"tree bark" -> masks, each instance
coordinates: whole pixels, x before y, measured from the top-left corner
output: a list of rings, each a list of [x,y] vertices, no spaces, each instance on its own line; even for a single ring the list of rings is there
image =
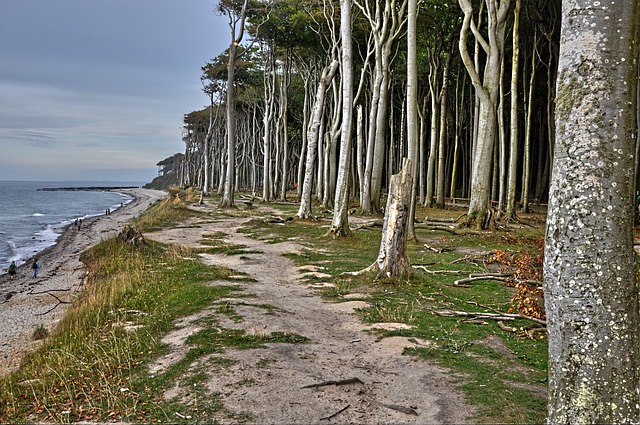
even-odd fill
[[[338,69],[339,65],[337,59],[324,69],[321,79],[319,81],[310,124],[309,129],[307,156],[305,167],[305,174],[301,199],[300,206],[297,216],[301,218],[306,219],[311,216],[311,203],[312,185],[314,166],[317,154],[318,141],[320,136],[320,129],[324,107],[324,101],[326,90]]]
[[[496,136],[497,118],[496,114],[497,98],[499,91],[500,64],[504,49],[504,37],[507,13],[510,6],[511,0],[503,0],[498,3],[494,0],[486,0],[488,21],[487,41],[479,32],[473,20],[473,7],[470,0],[458,0],[464,14],[463,26],[460,33],[459,48],[465,67],[470,76],[477,93],[480,105],[478,116],[478,130],[476,143],[473,152],[469,215],[470,221],[475,223],[476,227],[483,228],[487,225],[486,220],[489,209],[491,162]],[[477,73],[467,49],[467,40],[470,29],[487,55],[483,78]]]
[[[521,4],[521,0],[515,0],[513,32],[513,51],[512,62],[511,85],[510,131],[509,159],[507,193],[506,218],[511,219],[515,218],[516,214],[516,197],[518,150],[518,83],[519,61],[519,25]]]
[[[351,235],[348,222],[348,184],[351,159],[352,143],[353,103],[353,72],[351,22],[351,0],[340,0],[341,12],[342,70],[342,123],[340,137],[340,157],[334,205],[334,211],[331,231],[334,236],[342,237]]]
[[[229,57],[227,69],[228,76],[227,79],[227,169],[223,199],[220,205],[229,207],[234,205],[235,181],[236,128],[235,111],[236,104],[235,91],[235,75],[236,61],[238,54],[238,47],[244,36],[245,22],[248,4],[248,0],[244,0],[240,15],[237,19],[233,19],[233,12],[229,12],[230,25],[231,29],[231,43],[229,49]]]
[[[640,325],[633,239],[633,169],[636,117],[637,38],[639,7],[636,1],[619,2],[580,0],[563,0],[563,18],[559,61],[555,148],[546,236],[544,269],[545,299],[549,336],[549,423],[640,423]]]

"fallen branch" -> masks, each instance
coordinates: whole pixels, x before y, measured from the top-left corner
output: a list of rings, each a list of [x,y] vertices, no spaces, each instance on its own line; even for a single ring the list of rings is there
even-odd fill
[[[387,404],[381,403],[384,407],[407,414],[411,415],[418,416],[418,414],[416,410],[412,408],[391,404]]]
[[[458,222],[461,218],[467,215],[465,212],[464,214],[462,214],[456,218],[439,218],[435,217],[433,218],[425,217],[425,221],[435,222],[446,223],[454,223]]]
[[[262,221],[265,223],[269,223],[282,224],[292,220],[294,219],[292,217],[288,217],[284,218],[277,216],[271,216],[269,217],[265,217]]]
[[[358,384],[364,384],[359,378],[355,377],[343,380],[339,380],[335,381],[336,380],[327,381],[315,384],[311,384],[306,386],[301,387],[302,389],[311,388],[315,388],[332,385],[344,385],[360,383]]]
[[[450,247],[436,248],[431,246],[427,244],[424,244],[424,247],[431,251],[438,253],[448,252],[451,251],[455,250],[455,248]]]
[[[505,325],[503,321],[498,321],[497,323],[499,328],[503,330],[504,331],[511,333],[515,333],[517,330],[517,328]]]
[[[348,408],[350,407],[350,403],[343,408],[329,416],[320,418],[319,420],[328,420],[338,415],[343,412]]]
[[[437,224],[419,223],[415,223],[413,228],[418,228],[422,229],[433,230],[445,231],[454,234],[458,235],[455,231],[456,226],[448,226],[443,224],[441,225]]]
[[[452,264],[465,261],[474,262],[482,260],[493,255],[495,251],[485,251],[475,255],[468,255],[462,258],[452,261]]]
[[[416,265],[411,266],[415,269],[418,269],[430,274],[434,275],[443,274],[465,274],[467,273],[463,271],[451,270],[430,270],[425,267],[426,266]]]
[[[70,288],[66,289],[51,289],[39,292],[29,292],[30,296],[31,295],[48,294],[53,295],[49,293],[52,292],[64,292],[69,291],[72,289]]]
[[[454,281],[454,285],[466,284],[467,283],[482,280],[491,280],[507,282],[510,280],[508,278],[496,275],[484,275],[482,276],[478,276],[465,278]]]
[[[469,312],[450,310],[435,310],[434,313],[439,316],[452,317],[450,316],[471,317],[477,319],[486,319],[510,321],[517,319],[521,319],[530,320],[546,326],[546,320],[544,320],[516,313],[500,313],[478,312]]]
[[[359,225],[354,225],[351,230],[357,230],[375,228],[382,227],[383,225],[383,220],[372,220],[363,223]]]

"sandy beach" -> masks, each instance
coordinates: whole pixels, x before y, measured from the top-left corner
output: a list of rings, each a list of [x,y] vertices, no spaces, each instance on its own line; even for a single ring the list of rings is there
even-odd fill
[[[83,287],[83,280],[87,271],[79,259],[79,255],[88,248],[117,234],[129,220],[137,216],[155,202],[166,197],[166,192],[146,189],[124,189],[117,191],[134,196],[134,201],[108,215],[85,220],[80,231],[73,225],[68,227],[59,238],[57,244],[37,255],[41,266],[37,279],[31,277],[30,262],[19,267],[15,279],[11,281],[6,271],[8,264],[0,265],[2,272],[0,276],[0,377],[17,369],[24,355],[37,348],[40,342],[32,340],[32,334],[37,325],[42,325],[51,331],[64,314],[65,309]]]

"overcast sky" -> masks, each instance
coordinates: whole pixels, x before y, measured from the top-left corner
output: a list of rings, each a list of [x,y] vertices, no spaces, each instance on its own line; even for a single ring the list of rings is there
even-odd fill
[[[0,180],[107,180],[150,181],[157,173],[156,162],[185,149],[180,134],[184,114],[204,107],[209,102],[200,82],[201,66],[229,46],[230,35],[227,19],[213,13],[217,0],[1,0],[0,5],[0,173]]]

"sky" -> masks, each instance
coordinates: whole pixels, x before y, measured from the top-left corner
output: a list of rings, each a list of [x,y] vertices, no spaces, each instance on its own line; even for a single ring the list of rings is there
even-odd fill
[[[156,163],[185,149],[181,136],[183,115],[208,105],[208,97],[202,92],[201,67],[228,47],[231,37],[227,18],[214,13],[217,0],[1,0],[0,8],[0,180],[85,181],[151,181],[157,174]]]

